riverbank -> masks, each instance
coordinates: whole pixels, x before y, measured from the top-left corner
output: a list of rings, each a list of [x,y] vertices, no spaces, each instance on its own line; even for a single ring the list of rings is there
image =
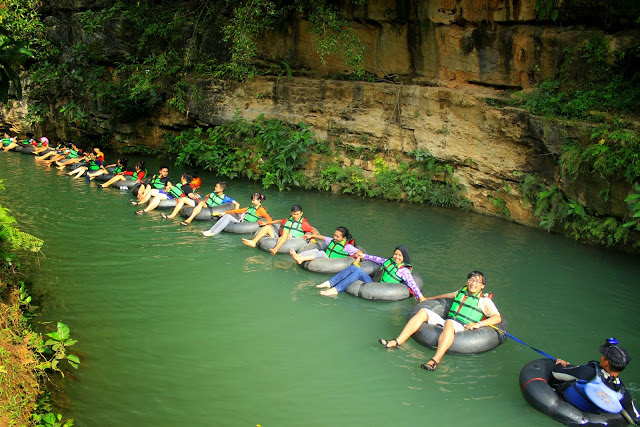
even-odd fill
[[[24,314],[20,300],[20,288],[18,283],[13,279],[7,277],[6,272],[12,268],[3,263],[0,279],[0,371],[2,377],[2,393],[0,393],[0,425],[7,426],[20,426],[32,424],[32,415],[36,410],[37,401],[41,391],[42,387],[38,366],[40,361],[32,346],[38,335],[32,331]]]

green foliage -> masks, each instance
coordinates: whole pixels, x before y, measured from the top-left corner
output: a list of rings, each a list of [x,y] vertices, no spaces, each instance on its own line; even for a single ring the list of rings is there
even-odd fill
[[[63,372],[59,366],[60,361],[66,360],[70,366],[77,369],[80,363],[79,358],[75,355],[68,352],[68,348],[78,342],[70,337],[70,329],[62,322],[58,322],[56,331],[45,334],[50,338],[45,341],[40,335],[33,337],[32,345],[39,354],[44,358],[38,367],[43,371],[50,370],[58,372],[64,376]]]
[[[623,227],[628,228],[632,228],[636,230],[636,231],[640,231],[640,184],[636,182],[634,185],[634,191],[636,192],[629,195],[625,198],[625,203],[629,204],[628,205],[632,215],[632,219],[624,224],[623,223]]]
[[[34,414],[33,419],[37,427],[70,427],[74,425],[72,418],[68,420],[63,420],[61,414],[54,414],[49,412],[44,414]]]
[[[537,91],[527,96],[520,94],[520,105],[536,114],[552,117],[578,118],[589,120],[599,119],[590,112],[597,111],[631,113],[640,113],[640,107],[636,101],[640,93],[640,72],[637,66],[640,56],[640,44],[623,51],[612,51],[602,35],[593,35],[588,41],[572,49],[567,47],[564,51],[564,60],[554,76],[549,77],[541,83]]]
[[[10,95],[10,89],[12,86],[18,99],[22,99],[22,87],[19,76],[19,72],[25,61],[29,58],[33,58],[33,54],[27,48],[27,43],[18,41],[12,38],[6,29],[0,26],[0,102],[7,103]]]
[[[13,225],[16,224],[16,219],[9,214],[9,210],[1,206],[0,207],[0,254],[3,254],[6,258],[6,252],[9,251],[23,250],[33,252],[39,252],[43,244],[42,240],[28,233],[20,231]],[[2,180],[0,180],[0,189],[3,189],[2,184]]]
[[[322,62],[325,63],[327,56],[342,53],[346,64],[358,78],[364,77],[364,70],[362,66],[365,48],[361,41],[357,38],[352,28],[349,27],[348,22],[345,17],[338,12],[335,6],[326,3],[325,1],[319,0],[320,1],[309,2],[306,7],[300,7],[308,13],[309,22],[312,24],[311,31],[316,36],[317,50]],[[300,2],[302,6],[306,2]]]
[[[14,39],[24,43],[25,48],[35,55],[36,61],[41,61],[47,58],[57,55],[58,51],[46,37],[46,29],[40,17],[39,10],[42,5],[41,0],[4,0],[0,9],[0,23],[6,30],[8,35]]]
[[[392,168],[379,156],[374,161],[374,175],[367,174],[360,168],[356,166],[342,167],[336,159],[328,163],[307,183],[306,187],[318,189],[322,191],[337,191],[347,194],[355,194],[364,197],[379,198],[396,201],[404,201],[450,207],[456,206],[465,208],[469,207],[469,202],[462,196],[462,191],[452,177],[452,171],[447,165],[436,167],[436,161],[425,151],[416,153],[417,160],[410,164],[402,163],[396,168]],[[445,181],[438,181],[436,177]]]
[[[492,202],[492,204],[496,209],[497,211],[505,216],[510,217],[511,213],[506,204],[506,201],[500,197],[495,195],[491,195],[489,196]]]
[[[275,185],[281,190],[301,185],[302,176],[298,171],[307,160],[306,154],[309,146],[315,143],[311,129],[308,125],[301,123],[296,126],[277,120],[267,119],[261,115],[252,124],[240,117],[215,128],[207,129],[206,134],[200,128],[184,131],[178,135],[165,134],[164,147],[168,156],[175,159],[177,166],[191,166],[214,171],[219,175],[231,178],[242,176],[252,179],[260,179],[265,187]]]
[[[540,226],[548,230],[563,231],[573,238],[579,241],[599,244],[610,247],[624,247],[630,242],[629,229],[636,223],[623,223],[612,217],[604,217],[597,215],[581,204],[567,198],[557,186],[546,187],[541,181],[530,175],[526,175],[521,188],[521,195],[528,201],[534,200],[534,214],[540,218]]]
[[[537,15],[537,19],[542,20],[548,17],[553,21],[557,20],[559,13],[557,6],[554,0],[536,0],[535,8]]]

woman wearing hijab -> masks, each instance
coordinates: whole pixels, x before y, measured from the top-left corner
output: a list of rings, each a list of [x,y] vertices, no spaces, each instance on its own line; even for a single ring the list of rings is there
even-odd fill
[[[359,251],[354,254],[358,261],[326,281],[316,286],[318,288],[329,288],[319,293],[324,296],[335,296],[344,291],[354,282],[358,280],[368,283],[373,281],[369,275],[356,265],[360,260],[371,261],[381,266],[379,282],[386,283],[405,283],[418,302],[425,300],[411,273],[412,268],[407,248],[401,245],[395,248],[392,258],[387,259],[380,257],[363,253]]]

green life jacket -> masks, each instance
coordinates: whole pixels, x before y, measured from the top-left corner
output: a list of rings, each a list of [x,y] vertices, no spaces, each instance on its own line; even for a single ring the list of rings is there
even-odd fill
[[[124,171],[124,167],[119,165],[116,165],[113,170],[112,174],[115,174],[113,175],[120,173]]]
[[[243,221],[246,222],[257,222],[260,218],[256,213],[258,207],[253,206],[249,206],[251,207],[248,207],[244,214]]]
[[[220,197],[217,193],[213,192],[211,193],[210,193],[206,202],[207,206],[209,207],[220,206],[226,195],[223,193]]]
[[[157,175],[155,175],[151,178],[150,183],[150,185],[157,189],[161,189],[165,188],[165,183],[161,181],[162,177]]]
[[[404,263],[396,264],[394,260],[390,258],[385,261],[382,266],[382,275],[379,281],[383,283],[401,283],[405,281],[397,275],[398,269],[405,267],[411,270],[412,266]]]
[[[328,245],[326,251],[325,251],[329,258],[342,258],[350,256],[344,249],[345,245],[347,244],[347,240],[345,239],[340,242],[335,242],[333,239]]]
[[[131,180],[138,180],[138,175],[141,171],[142,172],[142,176],[140,176],[140,179],[142,179],[147,175],[147,171],[146,170],[143,170],[139,171],[134,171],[133,175],[131,176]]]
[[[480,297],[490,295],[487,293],[478,292],[472,295],[467,294],[467,287],[465,286],[459,290],[455,297],[450,310],[446,318],[455,320],[464,325],[481,321],[484,317],[484,313],[478,307]]]
[[[100,168],[100,166],[94,158],[93,160],[89,160],[88,169],[93,171],[101,169]]]
[[[182,188],[183,184],[179,183],[178,184],[172,187],[171,188],[169,191],[169,195],[177,199],[177,198],[181,197],[184,193],[182,190]]]
[[[31,139],[27,138],[25,139],[21,141],[20,140],[20,144],[25,145],[30,145],[31,141]]]
[[[71,159],[80,157],[79,156],[79,152],[77,150],[69,149],[69,154],[68,152],[67,158]]]
[[[306,233],[302,229],[302,222],[306,219],[302,217],[300,221],[294,221],[293,218],[289,217],[281,229],[280,236],[285,229],[289,230],[290,236],[292,238],[302,237]]]
[[[8,145],[12,142],[11,138],[4,138],[0,140],[1,143],[6,146],[7,145]]]

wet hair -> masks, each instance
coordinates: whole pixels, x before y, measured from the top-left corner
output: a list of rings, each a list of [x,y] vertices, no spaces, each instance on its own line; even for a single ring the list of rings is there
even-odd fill
[[[192,181],[193,177],[193,175],[191,173],[187,172],[183,172],[182,177],[184,177],[185,181],[187,181],[187,183],[190,183]]]
[[[135,166],[141,170],[143,170],[145,166],[145,165],[144,161],[141,161],[137,162]]]
[[[128,164],[128,158],[122,158],[118,159],[118,160],[122,166],[126,169],[126,168]]]
[[[260,193],[258,193],[256,192],[251,195],[251,200],[257,199],[261,201],[264,201],[266,198],[267,197]]]
[[[167,171],[169,169],[168,166],[164,165],[161,165],[159,169],[160,170],[165,169],[166,167]]]
[[[26,135],[27,138],[31,138],[35,135],[33,133],[29,132],[27,132]]]
[[[216,183],[218,184],[216,185],[220,185],[220,186],[224,192],[225,188],[226,190],[227,184],[225,181],[221,181]]]
[[[470,279],[474,277],[480,277],[483,285],[486,284],[486,278],[485,274],[479,271],[475,270],[468,274],[468,279]]]
[[[355,246],[355,240],[346,227],[342,226],[338,226],[335,230],[340,232],[345,239],[347,240],[347,244],[351,244],[351,245]]]
[[[291,206],[291,212],[302,212],[302,208],[301,205],[296,205],[298,204]]]

